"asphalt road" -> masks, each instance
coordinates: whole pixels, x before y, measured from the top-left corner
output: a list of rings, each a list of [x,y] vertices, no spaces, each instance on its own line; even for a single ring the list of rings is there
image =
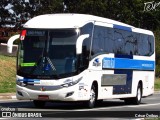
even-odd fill
[[[18,112],[23,112],[27,111],[40,112],[42,113],[42,116],[54,117],[59,118],[68,116],[66,117],[94,117],[94,119],[98,117],[105,117],[104,113],[109,115],[108,117],[117,117],[122,115],[122,117],[127,117],[131,112],[131,116],[133,116],[133,114],[138,117],[143,118],[145,114],[153,115],[150,117],[156,117],[157,115],[157,113],[159,118],[160,116],[160,94],[155,94],[146,98],[142,98],[142,103],[139,105],[125,105],[124,101],[118,99],[106,100],[102,103],[95,107],[96,108],[90,109],[86,108],[82,103],[47,103],[45,107],[46,108],[41,109],[35,108],[32,102],[33,101],[19,101],[15,99],[16,100],[0,100],[0,107],[2,112],[2,108],[16,108],[16,111],[18,108]],[[138,116],[138,115],[142,115],[143,116]]]

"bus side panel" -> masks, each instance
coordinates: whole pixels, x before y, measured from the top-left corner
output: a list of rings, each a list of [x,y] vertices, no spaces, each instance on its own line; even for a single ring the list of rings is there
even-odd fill
[[[119,85],[113,86],[114,92],[113,90],[113,94],[131,94],[132,86],[132,75],[133,77],[132,73],[133,75],[133,70],[129,69],[115,69],[114,72],[114,74],[126,74],[127,75],[126,84],[124,85]],[[115,58],[120,58],[133,59],[133,56],[131,55],[115,55]],[[119,63],[122,64],[126,64],[124,63]]]
[[[132,75],[133,77],[132,73],[133,75],[133,70],[125,70],[119,69],[121,70],[116,70],[115,69],[114,74],[126,74],[127,75],[126,84],[124,85],[114,85],[113,88],[113,94],[131,94],[132,86]]]
[[[147,96],[153,94],[154,90],[154,71],[134,71],[133,74],[133,79],[132,88],[137,88],[139,80],[140,81],[142,81],[142,82],[143,90],[142,88],[143,93],[142,96]],[[135,97],[137,91],[136,90],[138,89],[132,89],[132,93],[134,94]]]

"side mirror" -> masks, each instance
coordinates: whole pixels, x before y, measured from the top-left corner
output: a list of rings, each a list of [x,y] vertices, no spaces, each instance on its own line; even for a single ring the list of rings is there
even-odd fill
[[[13,35],[15,36],[10,37],[7,43],[7,51],[8,53],[12,53],[13,46],[13,42],[20,37],[19,33],[18,35]]]
[[[76,47],[76,52],[77,54],[81,54],[82,52],[82,45],[83,41],[87,38],[89,38],[89,34],[85,34],[80,36],[79,36],[77,40]]]

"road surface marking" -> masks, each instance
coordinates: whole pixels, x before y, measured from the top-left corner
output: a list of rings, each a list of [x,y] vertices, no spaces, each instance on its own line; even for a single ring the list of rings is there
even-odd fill
[[[160,103],[156,103],[154,104],[150,104],[140,105],[136,106],[138,105],[132,106],[127,106],[130,107],[142,107],[149,106],[160,105]]]
[[[128,105],[122,106],[108,107],[98,108],[88,109],[78,110],[74,110],[77,111],[95,111],[99,110],[112,109],[119,108],[132,107],[142,107],[149,106],[160,105],[160,103],[154,103],[156,104],[152,104],[138,105],[132,105],[126,106]]]

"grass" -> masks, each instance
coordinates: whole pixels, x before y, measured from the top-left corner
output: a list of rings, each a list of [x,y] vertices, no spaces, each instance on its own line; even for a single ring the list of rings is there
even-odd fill
[[[154,88],[155,86],[155,90],[160,90],[160,78],[156,78]]]
[[[15,92],[15,82],[16,76],[15,78],[16,74],[16,57],[11,57],[0,55],[0,93],[13,92]]]
[[[0,93],[16,92],[15,91],[16,86],[15,88],[16,71],[16,57],[11,57],[0,55]],[[156,78],[155,83],[155,90],[160,90],[160,78]]]

